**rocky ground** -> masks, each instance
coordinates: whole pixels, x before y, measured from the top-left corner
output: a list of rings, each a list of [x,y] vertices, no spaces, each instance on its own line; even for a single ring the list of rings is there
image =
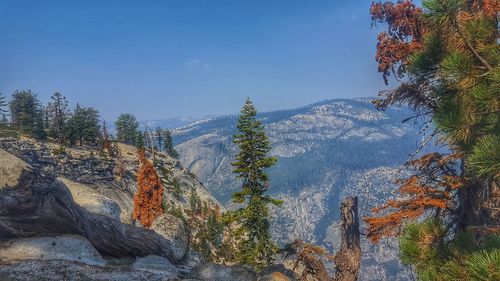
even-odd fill
[[[6,235],[12,231],[0,228],[0,280],[123,280],[294,280],[294,276],[274,271],[267,271],[257,274],[251,269],[241,266],[224,266],[204,263],[201,257],[189,248],[189,231],[183,221],[169,214],[164,214],[155,220],[152,229],[169,243],[171,259],[155,255],[112,257],[100,252],[91,241],[97,241],[95,236],[90,240],[78,235],[50,234],[31,236],[28,232],[17,238]],[[135,174],[139,167],[134,148],[120,144],[121,157],[112,158],[101,155],[96,150],[86,147],[71,147],[62,151],[57,144],[37,142],[29,139],[0,138],[0,208],[12,208],[17,197],[16,192],[27,192],[21,185],[39,183],[27,180],[26,176],[35,173],[39,179],[54,179],[57,187],[70,193],[73,201],[87,212],[105,217],[124,225],[132,223],[131,216],[133,205],[133,195],[136,191]],[[180,185],[181,195],[173,196],[166,188],[167,204],[176,204],[182,208],[187,208],[187,192],[194,189],[202,201],[208,205],[219,206],[219,204],[196,179],[190,172],[183,168],[176,160],[164,155],[157,155],[157,168],[168,171],[170,177],[175,177]],[[35,187],[32,192],[51,192],[56,187],[50,185]],[[39,213],[44,213],[43,208],[58,202],[46,203],[41,202]],[[9,222],[15,219],[15,215],[4,219]],[[165,179],[165,185],[171,183]],[[3,215],[0,211],[0,222]]]
[[[95,212],[100,212],[113,216],[120,216],[121,220],[125,222],[130,221],[130,215],[133,208],[133,196],[137,190],[136,175],[139,165],[136,148],[123,144],[118,144],[121,154],[117,157],[108,157],[104,155],[100,155],[99,151],[91,147],[67,147],[61,152],[59,145],[53,143],[39,142],[25,138],[16,139],[12,138],[5,138],[0,140],[0,148],[20,158],[43,174],[57,177],[69,187],[75,199]],[[183,208],[187,207],[188,194],[193,187],[202,201],[213,206],[220,206],[217,200],[210,194],[190,171],[182,167],[179,161],[159,152],[156,158],[156,166],[166,188],[165,197],[168,202]],[[171,179],[176,179],[180,188],[180,196],[173,196],[171,187]],[[165,170],[169,175],[162,175]]]

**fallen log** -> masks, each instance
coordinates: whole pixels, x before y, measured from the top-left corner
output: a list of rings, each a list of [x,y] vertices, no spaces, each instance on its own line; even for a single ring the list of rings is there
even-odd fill
[[[7,183],[14,181],[0,179],[0,239],[23,238],[37,236],[46,236],[68,234],[74,234],[86,237],[101,254],[116,257],[142,257],[152,254],[164,257],[174,262],[173,257],[173,246],[172,242],[164,238],[152,230],[126,225],[115,219],[102,215],[90,213],[75,203],[69,190],[62,182],[53,177],[42,175],[35,169],[26,165],[22,168],[16,184],[11,186]],[[5,168],[5,163],[18,162],[18,158],[0,149],[0,167],[0,177],[6,178],[10,170]]]

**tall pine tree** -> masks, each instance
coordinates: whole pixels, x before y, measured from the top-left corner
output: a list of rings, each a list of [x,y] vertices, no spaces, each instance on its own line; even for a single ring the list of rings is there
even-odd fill
[[[424,0],[421,8],[409,0],[399,0],[371,4],[372,19],[377,23],[386,24],[388,28],[378,36],[377,53],[376,57],[386,84],[390,75],[405,79],[396,90],[381,91],[381,97],[374,105],[383,110],[394,103],[407,103],[416,113],[417,117],[425,116],[436,130],[436,135],[447,142],[453,154],[445,156],[435,153],[428,154],[408,163],[417,170],[413,176],[398,181],[403,198],[391,200],[376,210],[378,216],[365,219],[369,226],[367,236],[377,241],[381,236],[400,235],[401,258],[404,263],[413,265],[420,280],[500,280],[500,274],[500,140],[500,62],[499,27],[500,0]],[[460,162],[460,170],[455,163]]]
[[[137,133],[135,144],[135,146],[139,149],[144,149],[145,147],[145,145],[144,132],[143,132],[139,130]]]
[[[115,122],[116,129],[117,133],[117,140],[120,142],[131,145],[135,145],[136,140],[138,131],[139,124],[138,123],[135,116],[131,114],[126,114],[122,113]]]
[[[233,171],[242,182],[242,190],[233,194],[232,198],[234,203],[244,204],[244,206],[232,214],[232,218],[237,222],[238,233],[242,234],[239,244],[239,253],[236,255],[239,262],[251,265],[260,270],[273,262],[277,247],[271,239],[270,233],[269,210],[269,204],[278,205],[282,202],[265,194],[269,187],[268,176],[264,170],[276,164],[277,158],[267,156],[271,150],[271,146],[262,124],[256,117],[257,111],[252,102],[247,98],[240,115],[237,126],[239,133],[234,136],[233,142],[239,146],[239,152],[236,157],[236,162],[232,163],[235,169]]]
[[[60,143],[63,143],[65,138],[65,125],[67,121],[69,113],[68,107],[68,103],[67,99],[63,95],[56,91],[51,97],[51,102],[48,103],[46,110],[49,136],[55,139]]]
[[[154,136],[156,140],[156,146],[157,150],[161,152],[163,150],[164,138],[164,131],[161,127],[157,127],[154,132]]]
[[[41,103],[38,102],[38,104],[35,109],[34,125],[32,134],[31,135],[35,138],[39,140],[47,140],[46,124],[44,120],[45,120],[46,111],[44,107]]]
[[[71,144],[74,144],[77,140],[81,147],[84,143],[93,144],[91,145],[97,144],[97,140],[99,139],[100,130],[99,119],[99,113],[96,109],[89,107],[82,107],[78,104],[77,104],[73,113],[70,117],[67,122],[67,126],[68,137]]]
[[[100,153],[104,156],[114,156],[113,153],[112,142],[109,135],[107,128],[106,122],[107,121],[103,120],[99,137],[100,142],[99,145]]]
[[[92,107],[85,107],[83,111],[84,116],[83,137],[84,142],[88,144],[94,145],[98,144],[98,141],[100,133],[100,124],[99,126],[100,119],[100,115],[98,110]]]
[[[43,109],[37,97],[37,95],[29,90],[25,91],[15,91],[9,104],[12,123],[23,133],[28,134],[36,138],[41,139],[45,139],[45,134],[43,120]]]
[[[172,136],[170,130],[165,130],[163,131],[164,137],[164,151],[170,156],[177,159],[179,157],[178,153],[174,148]]]

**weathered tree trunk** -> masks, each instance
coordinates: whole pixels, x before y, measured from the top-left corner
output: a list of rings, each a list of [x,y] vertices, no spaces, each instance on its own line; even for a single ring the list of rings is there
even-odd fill
[[[171,241],[165,239],[154,231],[126,225],[115,219],[101,215],[90,213],[75,203],[68,188],[61,182],[54,178],[43,176],[36,171],[28,167],[21,173],[19,182],[13,187],[0,187],[0,239],[17,238],[66,234],[73,234],[80,235],[88,239],[101,254],[118,257],[129,256],[144,256],[153,254],[165,257],[174,262],[172,252],[173,247]]]
[[[341,204],[341,245],[340,249],[336,254],[334,259],[335,267],[335,274],[334,281],[355,281],[358,279],[358,275],[361,259],[360,234],[359,228],[358,205],[358,197],[347,197]]]
[[[494,229],[498,230],[500,227],[500,184],[499,180],[495,178],[486,179],[474,179],[474,176],[469,173],[466,162],[462,160],[462,177],[471,179],[466,186],[458,190],[459,200],[457,230],[464,231],[468,229]]]

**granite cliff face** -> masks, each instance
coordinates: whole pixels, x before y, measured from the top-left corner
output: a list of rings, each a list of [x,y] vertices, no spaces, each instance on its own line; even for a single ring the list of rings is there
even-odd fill
[[[333,250],[338,246],[338,207],[341,199],[351,195],[360,196],[360,215],[364,216],[374,207],[392,195],[395,187],[392,183],[395,177],[403,176],[400,167],[415,150],[418,141],[417,126],[401,122],[412,114],[406,108],[393,108],[384,112],[377,111],[366,98],[353,100],[330,100],[291,110],[278,111],[260,114],[273,146],[272,154],[278,157],[278,164],[269,171],[271,182],[270,193],[284,200],[283,207],[273,210],[273,237],[282,244],[297,238],[327,246]],[[174,130],[174,139],[182,164],[191,170],[217,199],[230,208],[230,195],[241,186],[233,177],[230,164],[237,150],[232,141],[237,119],[236,115],[202,120]],[[393,241],[373,246],[363,239],[363,266],[361,280],[384,280],[396,277],[400,279],[405,277],[405,270],[397,260],[397,244]]]

